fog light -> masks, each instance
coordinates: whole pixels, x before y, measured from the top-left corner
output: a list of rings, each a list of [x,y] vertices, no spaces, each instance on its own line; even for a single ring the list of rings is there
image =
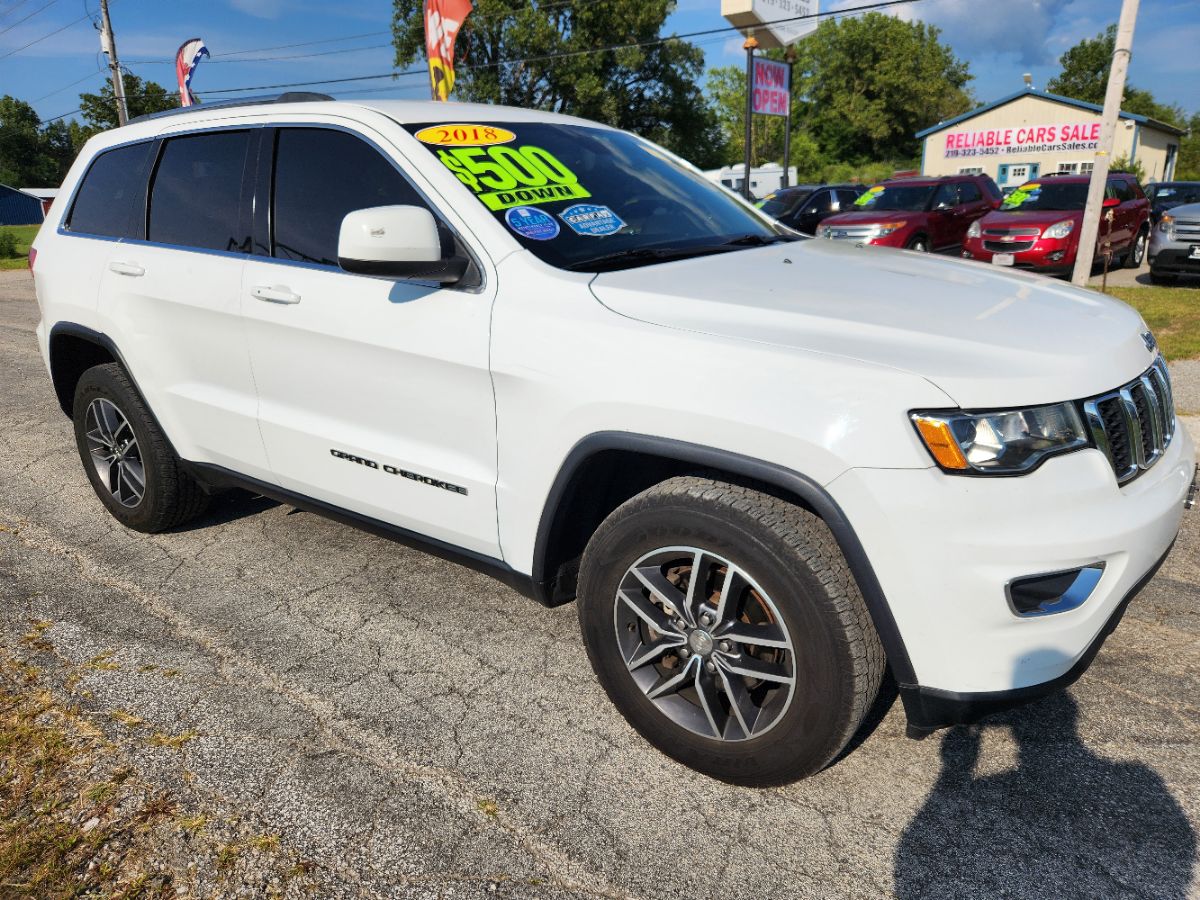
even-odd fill
[[[1055,262],[1062,260],[1066,256],[1066,251],[1061,250],[1052,252],[1047,255],[1047,260]]]
[[[1098,562],[1088,566],[1066,571],[1017,579],[1008,585],[1007,592],[1010,607],[1015,614],[1022,617],[1036,617],[1065,612],[1079,607],[1089,598],[1101,579],[1105,564]]]

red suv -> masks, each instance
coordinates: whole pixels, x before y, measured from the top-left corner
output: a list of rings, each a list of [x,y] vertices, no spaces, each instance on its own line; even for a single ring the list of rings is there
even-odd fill
[[[964,175],[936,178],[916,178],[890,179],[871,187],[856,200],[852,211],[827,218],[817,229],[816,237],[924,251],[956,250],[962,245],[969,226],[999,205],[1002,195],[994,181],[986,175]]]
[[[1024,184],[1007,197],[1000,208],[970,227],[963,252],[965,258],[1052,274],[1069,274],[1074,266],[1090,178],[1086,175],[1049,175]],[[1150,204],[1133,175],[1113,172],[1108,179],[1097,245],[1097,260],[1106,240],[1111,240],[1113,256],[1132,268],[1140,267],[1145,255],[1149,233]]]

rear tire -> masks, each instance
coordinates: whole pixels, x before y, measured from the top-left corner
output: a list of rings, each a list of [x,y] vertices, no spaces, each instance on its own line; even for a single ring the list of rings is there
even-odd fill
[[[100,501],[121,524],[136,531],[154,533],[178,526],[205,511],[210,498],[186,472],[122,367],[112,363],[88,369],[79,380],[74,397],[73,414],[77,446],[85,471]]]
[[[588,543],[581,565],[578,600],[581,628],[592,666],[614,705],[643,737],[669,756],[712,777],[736,784],[760,787],[787,783],[820,771],[848,744],[877,695],[885,664],[884,653],[861,595],[830,529],[814,514],[768,494],[704,477],[675,477],[643,492],[611,513]],[[692,576],[697,569],[704,574],[692,594]]]
[[[1124,260],[1125,266],[1132,269],[1140,268],[1144,260],[1148,241],[1148,230],[1142,229],[1137,235]]]

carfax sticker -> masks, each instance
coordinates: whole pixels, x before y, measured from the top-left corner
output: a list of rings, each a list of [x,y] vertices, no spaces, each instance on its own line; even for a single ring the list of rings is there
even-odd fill
[[[593,236],[603,236],[615,233],[626,225],[609,207],[590,204],[576,204],[559,213],[559,217],[564,221],[578,234]]]
[[[541,210],[525,206],[508,209],[505,215],[506,224],[519,235],[529,240],[544,241],[551,240],[560,234],[560,226],[553,216]]]
[[[437,146],[485,146],[508,143],[514,140],[516,136],[513,132],[498,126],[456,123],[427,127],[415,133],[415,137],[424,143]]]

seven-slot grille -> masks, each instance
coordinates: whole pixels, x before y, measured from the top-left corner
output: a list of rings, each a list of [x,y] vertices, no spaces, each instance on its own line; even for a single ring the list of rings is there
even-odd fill
[[[1182,219],[1177,219],[1174,228],[1176,240],[1193,240],[1200,241],[1200,220]]]
[[[1162,456],[1173,437],[1176,425],[1169,375],[1161,355],[1142,376],[1114,391],[1084,402],[1084,412],[1095,444],[1107,457],[1120,483],[1128,482],[1155,464]]]

